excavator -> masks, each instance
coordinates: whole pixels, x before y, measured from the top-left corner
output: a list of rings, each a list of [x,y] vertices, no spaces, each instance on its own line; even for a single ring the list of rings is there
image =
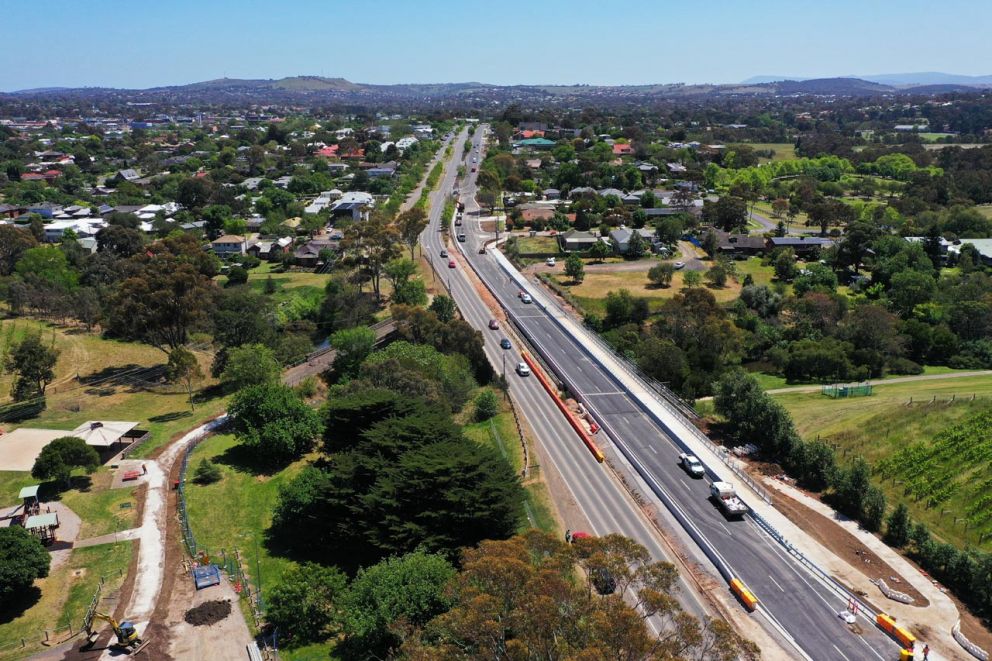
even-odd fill
[[[92,628],[93,621],[102,620],[108,622],[117,638],[113,646],[134,654],[144,648],[147,642],[142,640],[134,624],[129,621],[119,622],[108,614],[94,611],[86,619],[84,628],[89,640],[88,646],[94,644],[99,632]]]

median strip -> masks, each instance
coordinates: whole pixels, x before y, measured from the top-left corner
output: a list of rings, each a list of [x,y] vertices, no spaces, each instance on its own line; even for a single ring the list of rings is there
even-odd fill
[[[530,368],[532,372],[552,398],[556,405],[562,412],[570,424],[599,463],[604,462],[605,456],[585,429],[563,402],[556,389],[549,381],[540,367],[527,352],[521,352],[521,356]]]

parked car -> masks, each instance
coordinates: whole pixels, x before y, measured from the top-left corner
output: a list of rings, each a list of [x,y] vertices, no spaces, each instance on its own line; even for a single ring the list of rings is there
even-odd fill
[[[524,293],[521,298],[522,302],[526,304],[529,304],[533,302],[532,297],[528,294]]]
[[[523,377],[529,376],[531,373],[530,369],[526,363],[521,362],[516,365],[516,370],[519,375]]]
[[[685,267],[685,263],[680,261],[676,261],[673,266],[677,270],[683,269]]]
[[[498,320],[496,319],[490,319],[489,323],[488,324],[489,329],[490,329],[494,330],[499,329],[500,325]]]
[[[449,260],[448,265],[449,268],[456,268],[456,264],[455,260],[451,259],[453,260]]]
[[[478,254],[486,254],[486,247],[481,245],[478,251]]]
[[[556,261],[555,257],[548,257],[546,260],[546,265],[550,267],[554,267],[556,265]]]
[[[503,349],[510,349],[511,345],[510,341],[506,338],[502,338],[500,342],[500,347]]]

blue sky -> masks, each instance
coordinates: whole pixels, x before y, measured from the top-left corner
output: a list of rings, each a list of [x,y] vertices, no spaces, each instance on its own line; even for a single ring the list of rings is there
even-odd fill
[[[322,75],[369,83],[482,81],[503,84],[553,83],[628,84],[659,82],[735,82],[759,74],[818,76],[936,71],[965,74],[992,74],[992,42],[986,35],[992,20],[992,3],[987,0],[943,0],[939,3],[916,0],[695,0],[197,0],[1,0],[5,47],[0,72],[0,90],[55,86],[149,87],[221,78],[275,78],[294,75]]]

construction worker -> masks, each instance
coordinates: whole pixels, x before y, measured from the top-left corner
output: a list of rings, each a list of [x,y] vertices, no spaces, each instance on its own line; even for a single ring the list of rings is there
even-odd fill
[[[929,644],[925,644],[922,651],[923,651],[923,661],[928,661],[928,657],[930,649],[928,645]]]

